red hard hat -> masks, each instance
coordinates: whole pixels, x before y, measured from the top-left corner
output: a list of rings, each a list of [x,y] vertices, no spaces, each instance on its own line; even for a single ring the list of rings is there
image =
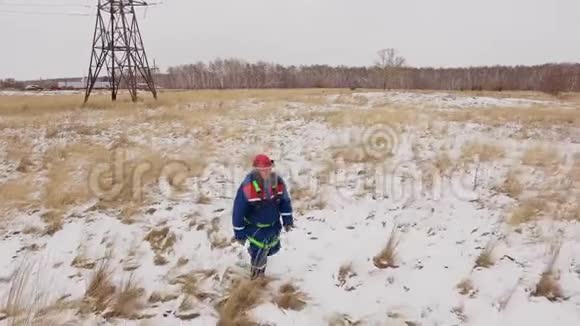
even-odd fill
[[[254,159],[253,163],[253,167],[260,168],[270,168],[274,165],[273,164],[274,161],[270,159],[267,155],[263,154],[258,154]]]

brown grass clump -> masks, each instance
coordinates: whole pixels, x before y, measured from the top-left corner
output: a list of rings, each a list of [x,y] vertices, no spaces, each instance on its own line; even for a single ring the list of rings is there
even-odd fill
[[[521,159],[523,164],[532,166],[543,167],[551,167],[558,166],[562,162],[562,158],[559,153],[557,149],[553,148],[549,148],[540,146],[536,146],[527,149],[523,154]]]
[[[200,284],[204,279],[212,277],[217,272],[214,270],[203,270],[199,271],[193,271],[186,274],[182,274],[171,280],[170,280],[169,284],[174,285],[181,285],[181,291],[188,296],[195,298],[200,301],[209,298],[213,297],[213,295],[202,290]]]
[[[43,233],[46,235],[53,235],[57,232],[61,230],[64,222],[64,212],[57,210],[51,210],[41,215],[42,218],[46,225]]]
[[[303,309],[306,305],[306,300],[307,298],[305,294],[297,289],[296,287],[289,283],[288,283],[281,286],[277,295],[274,300],[277,306],[282,309],[299,311]]]
[[[111,307],[106,317],[109,318],[134,318],[137,314],[137,312],[144,308],[143,297],[146,291],[142,288],[139,288],[133,279],[133,276],[131,276],[126,282],[122,283],[119,290],[115,295],[115,297]]]
[[[159,302],[163,303],[175,300],[179,297],[179,295],[174,293],[165,293],[157,292],[158,291],[151,293],[151,294],[148,299],[148,302],[154,304]]]
[[[113,302],[116,289],[112,280],[113,275],[113,271],[110,265],[110,257],[107,257],[100,261],[97,267],[92,274],[80,309],[81,313],[104,312]]]
[[[550,301],[558,301],[566,299],[563,294],[562,288],[559,283],[559,276],[555,268],[555,264],[558,258],[560,251],[562,243],[561,242],[557,242],[552,244],[551,249],[551,255],[550,259],[543,272],[539,281],[536,286],[535,290],[530,294],[533,296],[542,296],[546,298]]]
[[[466,278],[467,279],[463,279],[460,283],[458,283],[456,287],[461,295],[469,295],[469,297],[474,298],[477,293],[478,292],[473,283],[471,280]]]
[[[396,225],[394,226],[391,233],[386,245],[382,251],[377,255],[373,258],[373,262],[376,267],[380,269],[393,268],[398,268],[397,262],[398,258],[397,253],[397,249],[399,242]]]
[[[71,263],[71,267],[72,266],[76,268],[87,269],[93,269],[96,265],[96,263],[88,259],[81,256],[76,256]]]
[[[494,161],[505,157],[505,150],[501,146],[493,144],[477,142],[467,142],[462,146],[461,161],[465,163],[470,163],[478,161],[481,162],[485,162]]]
[[[271,279],[267,278],[259,278],[251,281],[243,280],[235,282],[229,291],[227,296],[218,306],[219,320],[217,324],[219,326],[246,326],[255,325],[248,313],[252,309],[259,305],[263,299],[263,295]]]
[[[352,263],[341,265],[339,269],[337,278],[338,282],[337,286],[341,287],[345,285],[347,280],[358,275],[354,271],[352,265]]]
[[[163,255],[157,254],[156,254],[154,258],[154,264],[157,266],[163,266],[169,263],[169,262]]]
[[[500,187],[499,190],[507,195],[512,198],[517,199],[522,193],[524,189],[523,185],[521,183],[518,178],[519,172],[511,170],[507,175],[506,178]]]
[[[176,267],[181,267],[186,265],[187,263],[188,265],[189,259],[185,257],[180,257],[176,263]]]
[[[150,243],[151,249],[157,253],[164,253],[172,251],[175,243],[177,239],[174,233],[170,231],[169,227],[165,227],[161,229],[153,229],[145,236],[144,240]]]
[[[519,203],[517,207],[513,210],[509,219],[508,223],[512,225],[518,225],[522,223],[526,223],[531,221],[542,213],[546,208],[546,204],[544,201],[535,199],[529,199]]]
[[[475,262],[474,268],[482,267],[483,268],[488,268],[494,265],[495,264],[494,251],[495,250],[497,246],[497,242],[493,240],[491,240],[481,252],[477,258]]]

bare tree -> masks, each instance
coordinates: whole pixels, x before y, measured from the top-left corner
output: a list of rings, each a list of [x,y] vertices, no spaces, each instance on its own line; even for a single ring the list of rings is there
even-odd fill
[[[158,74],[156,77],[160,85],[166,88],[186,88],[191,89],[222,88],[307,88],[320,87],[343,88],[347,87],[451,90],[470,90],[474,91],[485,90],[497,91],[506,90],[537,90],[555,94],[559,92],[580,91],[580,64],[550,64],[534,66],[504,66],[457,68],[417,68],[404,66],[405,60],[392,49],[380,50],[378,62],[372,67],[359,67],[316,65],[288,66],[265,62],[250,63],[243,60],[233,58],[225,59],[217,59],[206,63],[200,62],[194,64],[172,67],[167,70],[167,74]],[[0,87],[13,87],[14,81],[8,80],[0,81]]]
[[[397,50],[392,48],[388,48],[386,49],[382,49],[377,52],[378,58],[374,66],[381,72],[383,84],[383,89],[386,90],[387,88],[387,83],[392,75],[396,74],[397,70],[405,65],[406,61],[404,57],[397,55]]]

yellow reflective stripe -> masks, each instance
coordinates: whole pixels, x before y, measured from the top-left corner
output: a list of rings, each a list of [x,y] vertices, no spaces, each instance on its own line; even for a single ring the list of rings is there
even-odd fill
[[[271,226],[271,224],[268,224],[258,223],[255,225],[259,228],[266,228]]]
[[[261,192],[261,189],[257,181],[255,180],[254,179],[252,183],[256,192]]]
[[[265,244],[259,241],[252,237],[248,236],[247,238],[249,241],[251,243],[262,249],[266,248],[265,247]]]
[[[254,238],[250,236],[246,237],[249,241],[251,243],[262,249],[267,248],[271,248],[278,244],[279,242],[279,238],[277,238],[270,243],[271,244],[266,244],[257,240]]]

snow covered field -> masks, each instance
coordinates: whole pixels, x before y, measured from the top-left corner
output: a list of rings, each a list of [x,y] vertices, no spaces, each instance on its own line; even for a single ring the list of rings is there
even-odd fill
[[[3,213],[0,228],[0,325],[18,321],[38,325],[250,325],[580,325],[580,106],[574,101],[470,96],[442,93],[321,91],[318,95],[280,92],[279,96],[203,98],[173,106],[91,110],[0,114],[0,209]],[[297,229],[282,235],[282,251],[269,261],[266,280],[248,282],[246,249],[232,242],[231,211],[234,193],[249,168],[251,156],[262,151],[270,154],[291,189]]]

